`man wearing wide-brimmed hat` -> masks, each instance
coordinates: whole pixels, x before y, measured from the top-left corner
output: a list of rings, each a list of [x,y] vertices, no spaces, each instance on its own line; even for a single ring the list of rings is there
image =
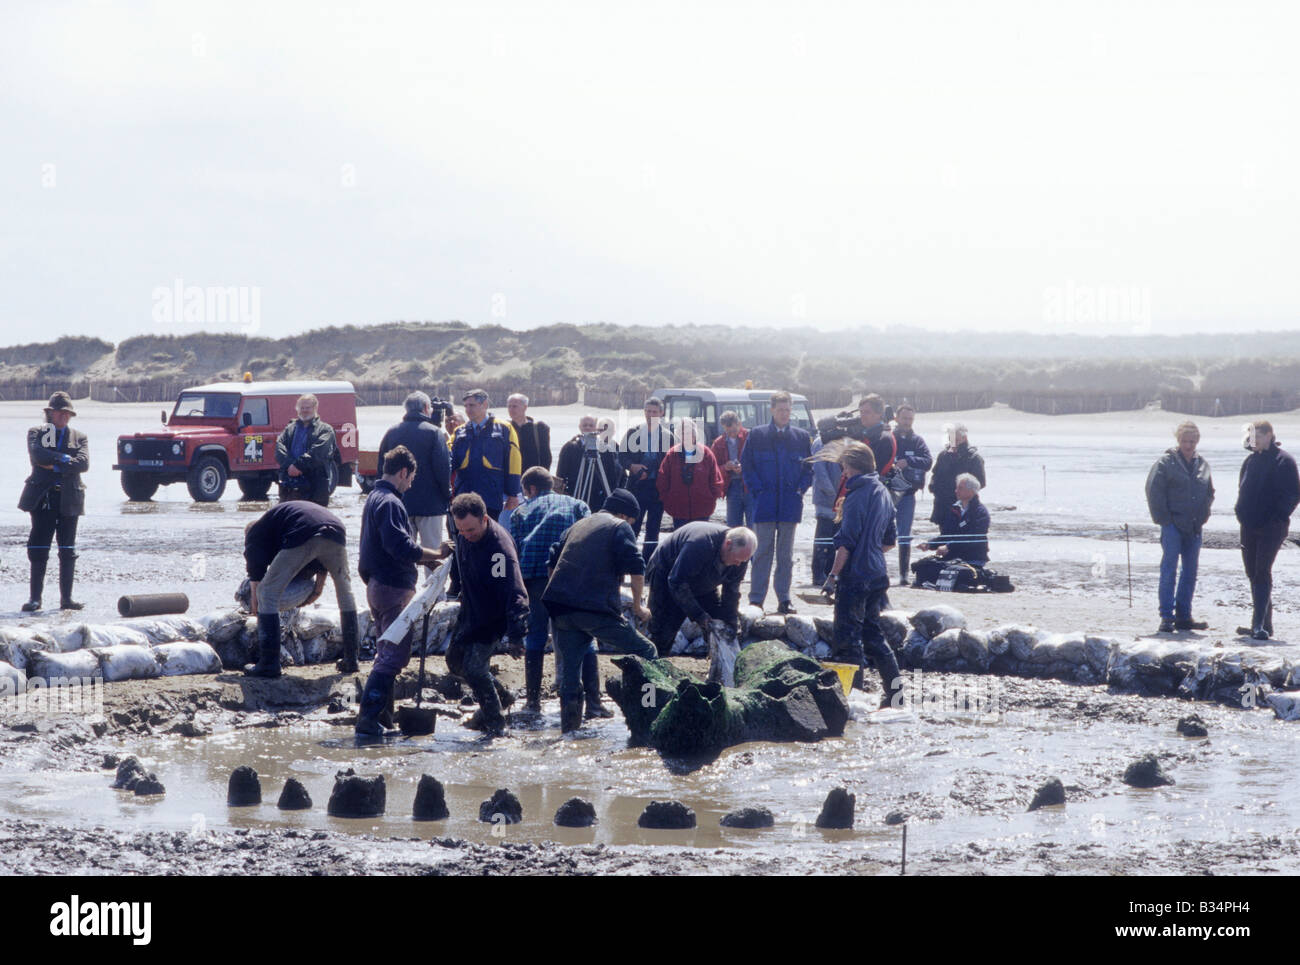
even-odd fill
[[[46,422],[28,429],[27,445],[33,470],[25,482],[18,508],[31,514],[32,526],[28,541],[28,554],[31,565],[29,601],[21,607],[24,612],[40,611],[45,574],[52,544],[57,545],[60,565],[61,609],[79,610],[84,606],[71,599],[76,555],[75,546],[78,517],[84,514],[84,485],[80,478],[88,468],[88,442],[85,434],[69,426],[70,419],[77,414],[67,392],[54,392],[45,411]]]

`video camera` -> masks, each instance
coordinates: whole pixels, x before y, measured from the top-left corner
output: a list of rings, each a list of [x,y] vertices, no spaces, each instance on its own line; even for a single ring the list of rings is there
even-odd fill
[[[446,418],[449,415],[454,411],[454,404],[448,401],[443,400],[436,396],[430,398],[431,411],[430,418],[437,426],[443,426]]]
[[[859,412],[852,410],[845,410],[836,415],[824,417],[817,422],[817,430],[823,444],[845,437],[862,442],[866,442],[866,427],[862,424]],[[883,420],[887,424],[895,420],[894,406],[886,404]]]

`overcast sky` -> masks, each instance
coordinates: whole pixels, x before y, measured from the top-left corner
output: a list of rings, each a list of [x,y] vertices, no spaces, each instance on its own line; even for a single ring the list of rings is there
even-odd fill
[[[5,3],[0,11],[0,345],[85,333],[116,341],[131,335],[245,328],[275,337],[329,324],[451,319],[525,327],[556,322],[909,325],[956,329],[1163,333],[1300,327],[1300,63],[1293,3],[1042,2],[776,3],[315,3]],[[233,287],[245,297],[243,320],[200,298],[201,322],[184,319],[185,288],[201,294]]]

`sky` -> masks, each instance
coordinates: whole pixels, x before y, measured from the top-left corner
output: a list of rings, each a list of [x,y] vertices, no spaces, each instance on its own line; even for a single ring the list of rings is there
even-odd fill
[[[1300,328],[1300,61],[1292,49],[1300,19],[1295,3],[1106,2],[714,3],[70,3],[6,0],[0,14],[0,345],[85,334],[116,341],[135,335],[228,330],[278,337],[328,325],[450,319],[523,328],[559,322],[811,326],[830,331],[863,325],[1124,335]]]

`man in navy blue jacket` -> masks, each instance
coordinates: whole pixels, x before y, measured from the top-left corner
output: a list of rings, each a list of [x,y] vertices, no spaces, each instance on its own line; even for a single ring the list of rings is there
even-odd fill
[[[451,457],[446,433],[432,418],[432,401],[426,393],[416,390],[405,399],[405,414],[401,422],[387,430],[378,449],[383,454],[400,445],[405,446],[415,456],[417,467],[415,479],[401,498],[423,547],[437,549],[442,543],[444,522],[450,500]]]
[[[966,563],[978,568],[987,563],[989,558],[988,532],[990,525],[990,515],[979,499],[980,484],[973,474],[963,473],[956,478],[956,500],[941,520],[940,536],[918,545],[920,549],[935,552],[935,556],[919,561],[913,567],[916,577],[914,585],[935,582],[945,566],[952,563]]]
[[[363,509],[360,548],[359,573],[367,589],[367,601],[379,639],[415,595],[417,564],[431,565],[441,559],[436,550],[421,547],[417,541],[401,496],[409,489],[416,474],[416,460],[407,448],[399,446],[383,455],[383,475],[375,484]],[[392,697],[395,678],[410,659],[410,634],[396,645],[381,644],[364,688],[355,729],[358,736],[379,736],[383,733],[379,718]]]
[[[742,457],[743,478],[755,500],[754,517],[758,546],[753,558],[749,602],[761,608],[766,598],[772,565],[774,541],[776,563],[775,588],[779,603],[778,612],[784,614],[796,612],[790,600],[795,530],[802,517],[803,496],[813,483],[813,467],[807,460],[811,455],[811,439],[808,432],[791,424],[792,396],[784,391],[773,394],[770,399],[772,422],[751,430]]]
[[[1254,639],[1267,640],[1272,634],[1271,607],[1272,576],[1271,569],[1277,553],[1288,532],[1290,517],[1300,502],[1300,477],[1295,459],[1278,446],[1271,423],[1262,420],[1254,423],[1251,445],[1254,451],[1243,463],[1240,471],[1238,497],[1234,510],[1240,525],[1242,553],[1246,574],[1251,585],[1253,609],[1251,632]]]
[[[924,439],[913,430],[916,409],[909,403],[902,403],[896,411],[897,427],[893,434],[895,449],[895,462],[890,478],[890,486],[895,502],[899,566],[901,585],[907,585],[916,497],[918,492],[924,488],[927,474],[933,463],[932,456]]]
[[[660,656],[669,656],[676,635],[685,619],[689,618],[702,626],[712,617],[737,627],[740,587],[745,574],[746,564],[756,549],[753,531],[740,527],[728,529],[725,525],[699,520],[677,528],[659,542],[656,551],[647,563],[645,581],[649,586],[650,636]]]
[[[833,660],[864,666],[866,655],[871,657],[881,678],[883,692],[880,707],[887,707],[901,680],[896,657],[886,641],[878,622],[882,602],[890,582],[884,553],[892,548],[896,540],[893,499],[875,471],[875,460],[871,447],[854,441],[846,446],[839,459],[847,480],[840,527],[834,539],[835,555],[831,573],[822,589],[835,598]]]

